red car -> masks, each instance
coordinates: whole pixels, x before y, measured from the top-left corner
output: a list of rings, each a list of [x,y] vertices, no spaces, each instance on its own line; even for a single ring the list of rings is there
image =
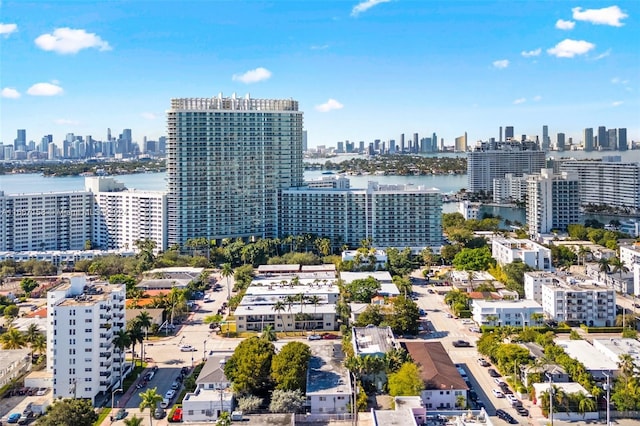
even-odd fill
[[[177,408],[174,413],[171,419],[173,423],[174,422],[182,422],[183,411],[182,408]]]
[[[329,333],[325,333],[323,334],[322,335],[322,339],[330,340],[334,339],[338,339],[341,338],[337,335]]]

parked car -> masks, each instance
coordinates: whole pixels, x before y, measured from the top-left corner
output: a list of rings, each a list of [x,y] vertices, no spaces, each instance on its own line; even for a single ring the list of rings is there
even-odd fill
[[[500,389],[495,388],[491,390],[493,391],[492,392],[496,398],[503,398],[505,397],[503,393]]]
[[[452,343],[454,347],[469,347],[471,346],[470,343],[464,340],[457,340]]]
[[[23,413],[20,417],[18,421],[18,424],[21,425],[26,425],[30,423],[31,421],[35,419],[35,416],[33,412],[28,412],[30,413]]]
[[[499,409],[497,410],[496,411],[496,416],[505,421],[511,424],[517,424],[518,422],[508,413],[505,410]]]
[[[330,340],[334,339],[338,339],[341,337],[335,334],[329,333],[325,333],[323,334],[322,335],[322,339]]]
[[[499,385],[502,386],[502,382],[503,383],[505,382],[500,378],[494,378],[494,382]]]
[[[19,420],[21,416],[21,414],[19,413],[13,413],[7,417],[7,423],[17,423]]]
[[[516,406],[515,408],[519,415],[526,417],[530,416],[529,415],[529,410],[520,405],[521,406]]]
[[[511,394],[506,394],[505,396],[506,398],[512,406],[513,406],[519,403],[520,402],[515,395]]]
[[[499,377],[501,377],[501,375],[494,369],[491,368],[487,370],[489,375],[494,378]]]
[[[183,412],[182,408],[177,408],[174,413],[171,419],[173,423],[174,422],[181,422],[182,420]]]
[[[477,360],[479,365],[483,367],[486,367],[490,365],[484,358],[480,358]]]
[[[322,338],[323,337],[318,334],[312,334],[307,336],[307,339],[311,341],[316,340],[321,340]]]
[[[159,407],[157,408],[156,408],[153,415],[155,419],[161,419],[164,417],[166,413],[164,409]]]
[[[122,408],[121,409],[120,408],[116,414],[115,419],[116,420],[120,420],[124,419],[127,415],[126,409]]]
[[[171,389],[172,390],[168,390],[165,394],[165,398],[171,400],[175,395],[175,390]]]
[[[171,403],[170,399],[164,397],[160,405],[161,408],[168,408],[171,404]]]

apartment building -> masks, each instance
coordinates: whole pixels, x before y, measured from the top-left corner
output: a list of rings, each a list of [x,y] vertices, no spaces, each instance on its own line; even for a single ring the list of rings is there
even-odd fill
[[[524,277],[524,285],[525,299],[532,300],[542,305],[542,286],[546,284],[553,284],[554,280],[556,280],[556,275],[548,272],[538,271],[534,271],[530,272],[525,272]]]
[[[483,191],[492,192],[494,179],[501,179],[507,174],[511,174],[516,177],[520,177],[526,174],[536,173],[545,167],[545,152],[540,150],[535,142],[528,141],[522,142],[483,142],[476,146],[467,156],[468,192],[475,192]]]
[[[303,113],[298,110],[298,102],[292,99],[256,99],[249,97],[223,97],[221,93],[218,97],[172,99],[167,115],[168,131],[166,147],[167,157],[168,199],[168,244],[184,244],[188,238],[203,237],[210,239],[264,237],[276,237],[280,235],[278,224],[279,199],[282,189],[303,186]]]
[[[0,208],[3,213],[0,217],[0,251],[33,251],[56,250],[83,250],[86,240],[91,240],[91,213],[93,205],[92,193],[85,191],[61,192],[24,194],[6,194],[0,190]]]
[[[594,281],[584,281],[571,278],[566,280],[555,280],[551,283],[542,284],[541,290],[542,294],[542,307],[546,316],[559,322],[581,323],[590,326],[615,326],[616,310],[616,291]]]
[[[619,249],[620,256],[620,260],[624,263],[627,268],[632,269],[634,264],[640,264],[640,243],[636,243],[632,245],[621,245]]]
[[[307,412],[314,414],[343,414],[350,413],[349,405],[351,405],[353,392],[349,372],[344,365],[344,354],[341,349],[333,345],[324,345],[311,347],[312,354],[308,365],[306,386]]]
[[[113,336],[121,329],[125,327],[126,290],[124,285],[99,284],[88,282],[85,275],[75,274],[67,277],[68,281],[51,290],[47,294],[47,372],[53,376],[53,398],[87,398],[93,402],[98,393],[105,393],[119,384],[121,369],[124,362],[124,354],[113,346]]]
[[[528,175],[518,176],[514,176],[511,172],[500,178],[495,178],[493,181],[493,202],[500,204],[507,204],[526,201],[527,193],[527,183]]]
[[[551,250],[530,240],[525,239],[503,238],[495,238],[491,241],[492,247],[492,256],[501,266],[519,260],[537,270],[550,271],[554,269],[552,265]]]
[[[580,223],[581,215],[580,211],[579,180],[577,175],[566,172],[559,174],[554,174],[552,169],[542,169],[539,174],[529,176],[527,181],[528,189],[528,196],[526,210],[527,223],[529,228],[529,234],[533,239],[543,234],[547,234],[554,230],[559,231],[565,231],[569,224]]]
[[[103,249],[122,249],[131,250],[136,249],[136,240],[152,240],[155,244],[154,252],[159,253],[167,248],[167,222],[166,218],[167,206],[167,197],[165,192],[129,190],[121,183],[112,178],[98,177],[87,177],[85,181],[85,189],[93,194],[94,204],[91,227],[92,231],[92,242],[94,246]]]
[[[543,323],[543,308],[539,304],[532,300],[520,299],[522,300],[485,300],[473,299],[471,302],[473,316],[471,317],[478,325],[499,326],[512,326],[519,327],[539,325]]]
[[[442,201],[440,192],[432,188],[417,187],[410,185],[380,185],[371,181],[367,189],[320,189],[292,188],[282,191],[281,226],[283,233],[295,235],[305,233],[321,235],[356,247],[362,240],[370,239],[376,247],[420,248],[429,247],[440,247],[442,243]]]
[[[581,205],[605,206],[619,209],[626,212],[640,212],[640,162],[621,162],[621,156],[613,156],[600,160],[569,160],[561,163],[560,170],[576,174],[582,185],[579,191]]]

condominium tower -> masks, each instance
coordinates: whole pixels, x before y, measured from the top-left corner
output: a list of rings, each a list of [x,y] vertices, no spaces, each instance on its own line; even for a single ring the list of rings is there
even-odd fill
[[[528,180],[528,195],[526,213],[530,236],[536,237],[542,234],[547,234],[554,230],[562,231],[566,230],[569,224],[580,223],[579,183],[577,175],[565,172],[561,174],[554,174],[552,169],[542,169],[539,174],[530,176]]]
[[[302,186],[303,182],[303,114],[298,109],[298,102],[291,99],[260,99],[219,96],[210,98],[190,98],[172,99],[171,108],[167,113],[168,127],[167,150],[168,202],[168,242],[182,244],[189,238],[204,237],[208,239],[267,237],[278,237],[278,210],[281,191],[286,188]]]

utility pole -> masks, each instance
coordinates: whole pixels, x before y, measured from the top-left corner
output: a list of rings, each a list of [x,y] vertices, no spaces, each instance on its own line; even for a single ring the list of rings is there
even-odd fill
[[[549,373],[545,373],[545,374],[549,380],[549,412],[550,422],[551,426],[555,425],[554,424],[553,411],[553,386],[552,377]]]
[[[611,425],[610,418],[610,374],[604,373],[603,373],[607,379],[607,383],[606,385],[607,389],[606,399],[607,403],[606,410],[606,425],[609,426]]]

